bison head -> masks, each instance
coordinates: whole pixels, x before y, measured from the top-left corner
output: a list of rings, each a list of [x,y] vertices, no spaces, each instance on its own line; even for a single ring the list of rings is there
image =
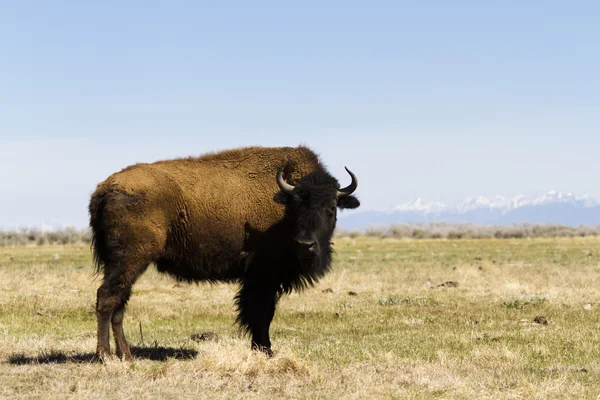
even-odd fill
[[[286,216],[291,220],[294,227],[293,242],[300,263],[305,266],[311,265],[316,258],[329,258],[331,251],[330,241],[335,228],[337,218],[337,208],[356,209],[360,204],[357,198],[352,195],[358,185],[358,181],[355,175],[346,168],[352,179],[351,185],[340,189],[338,181],[324,170],[317,171],[304,176],[293,186],[283,179],[283,168],[278,171],[277,180],[280,190],[275,197],[275,201],[286,205]]]

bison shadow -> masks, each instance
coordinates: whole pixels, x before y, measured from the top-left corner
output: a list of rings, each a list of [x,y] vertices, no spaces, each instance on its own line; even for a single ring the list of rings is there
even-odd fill
[[[84,353],[68,355],[62,352],[53,352],[43,353],[37,356],[30,357],[17,353],[10,355],[8,359],[8,363],[14,365],[47,364],[84,363],[100,362],[94,353]],[[165,361],[170,358],[181,360],[189,360],[197,357],[198,351],[191,349],[164,347],[155,346],[157,347],[131,347],[132,356],[136,359],[143,359],[155,361]]]

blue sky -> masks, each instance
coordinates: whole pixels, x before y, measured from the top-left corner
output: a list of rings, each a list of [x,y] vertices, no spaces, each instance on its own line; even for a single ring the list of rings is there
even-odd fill
[[[253,144],[269,146],[306,144],[316,149],[343,184],[346,180],[344,164],[354,170],[360,178],[359,194],[365,208],[383,208],[420,197],[454,204],[466,196],[534,194],[553,189],[600,197],[600,51],[600,2],[509,1],[271,2],[123,2],[23,1],[0,4],[0,223],[0,227],[49,223],[86,225],[88,199],[96,184],[111,173],[130,164]]]

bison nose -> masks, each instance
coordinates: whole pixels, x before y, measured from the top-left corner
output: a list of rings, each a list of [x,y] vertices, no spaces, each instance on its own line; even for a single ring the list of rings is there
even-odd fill
[[[300,252],[302,254],[306,256],[314,256],[317,250],[317,244],[315,241],[305,240],[296,240],[297,245]]]

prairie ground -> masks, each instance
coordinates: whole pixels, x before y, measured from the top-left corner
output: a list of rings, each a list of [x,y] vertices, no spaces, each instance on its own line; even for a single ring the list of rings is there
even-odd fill
[[[91,361],[96,341],[94,304],[99,278],[94,278],[89,248],[83,245],[0,248],[0,398],[122,399],[243,398],[528,398],[596,398],[600,392],[600,238],[580,238],[494,240],[402,240],[357,237],[336,239],[336,257],[332,273],[310,290],[281,299],[271,331],[275,356],[270,359],[249,350],[249,339],[240,335],[235,326],[233,301],[236,285],[179,284],[151,269],[137,282],[125,319],[125,331],[137,359],[132,363],[110,360],[103,364]],[[191,337],[208,331],[217,333],[218,341],[196,341]]]

